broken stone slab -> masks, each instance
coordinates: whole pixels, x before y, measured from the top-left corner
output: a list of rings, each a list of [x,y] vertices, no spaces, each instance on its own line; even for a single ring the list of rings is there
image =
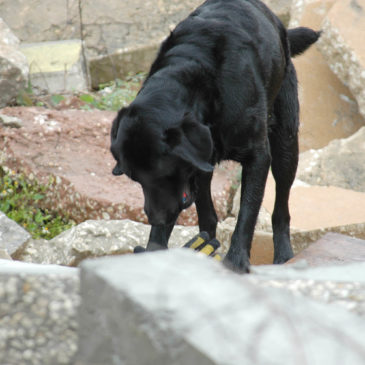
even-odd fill
[[[238,364],[242,363],[267,364],[297,364],[304,359],[309,364],[337,363],[339,355],[352,365],[363,364],[365,357],[363,333],[365,329],[365,321],[356,315],[334,305],[318,303],[302,296],[296,296],[281,289],[259,287],[251,282],[248,276],[239,276],[225,269],[223,265],[187,250],[170,250],[166,252],[91,260],[83,263],[81,270],[81,300],[79,330],[79,347],[76,365],[113,363],[160,364]]]
[[[311,298],[324,303],[330,304],[334,304],[361,316],[365,319],[365,262],[350,263],[346,260],[347,263],[339,266],[337,260],[331,260],[327,262],[327,266],[318,266],[311,268],[306,265],[306,261],[300,261],[282,266],[278,265],[254,266],[251,270],[251,274],[247,279],[254,284],[263,287],[270,287],[286,289],[296,294]],[[323,250],[317,254],[323,254]]]
[[[23,43],[20,49],[26,57],[29,67],[29,77],[33,92],[37,94],[45,93],[50,94],[79,91],[83,91],[88,89],[88,85],[82,49],[82,41],[77,40],[71,40],[35,43]]]
[[[19,50],[19,41],[2,19],[0,17],[0,108],[5,106],[15,101],[20,91],[25,88],[28,75],[28,68],[26,59],[23,54]]]
[[[147,243],[151,226],[129,220],[100,220],[98,221],[86,221],[62,233],[49,241],[45,240],[31,240],[21,247],[13,256],[15,259],[28,262],[43,264],[56,264],[70,266],[77,266],[83,259],[111,255],[119,255],[133,252],[134,247],[139,246],[145,247]],[[169,247],[174,248],[182,246],[200,231],[195,225],[190,227],[180,226],[175,226],[169,241]]]
[[[287,262],[287,264],[295,263],[301,260],[305,260],[309,266],[329,265],[354,263],[361,262],[365,262],[365,240],[362,240],[347,236],[334,233],[328,233],[316,242],[311,244],[309,247],[301,252],[292,259]]]
[[[18,172],[23,172],[25,176],[32,176],[35,180],[44,185],[51,183],[43,203],[45,208],[67,213],[70,218],[79,223],[89,219],[130,219],[142,222],[148,222],[144,210],[144,198],[140,185],[125,176],[116,177],[111,174],[115,162],[110,152],[110,132],[112,121],[117,114],[113,112],[103,111],[66,110],[60,111],[34,107],[30,108],[18,107],[1,109],[2,114],[19,118],[24,122],[21,129],[0,128],[0,159],[2,164]],[[222,221],[227,215],[230,207],[231,187],[237,176],[237,163],[227,162],[216,166],[212,183],[212,194],[218,217]],[[181,213],[177,224],[197,225],[197,214],[194,206]]]
[[[323,22],[323,33],[318,44],[322,53],[333,71],[351,91],[356,99],[358,104],[360,113],[365,117],[365,46],[361,36],[365,31],[365,0],[343,0],[335,3]]]
[[[333,139],[349,137],[365,124],[365,120],[359,112],[356,100],[349,89],[342,82],[330,68],[325,58],[318,49],[315,43],[303,56],[295,57],[293,61],[296,69],[299,82],[300,120],[300,128],[299,139],[300,151],[304,152],[309,149],[317,149],[325,146]],[[322,29],[322,22],[336,1],[332,0],[295,0],[293,6],[290,27],[304,26],[318,30]],[[326,36],[324,32],[320,37]]]
[[[117,50],[113,53],[92,58],[89,61],[89,66],[91,83],[92,89],[99,89],[100,85],[116,79],[122,79],[131,74],[136,74],[140,72],[147,72],[149,69],[156,56],[162,40],[163,39],[151,42],[145,45],[136,45]]]
[[[359,192],[365,192],[365,146],[364,142],[365,138],[365,127],[362,127],[353,135],[345,139],[332,140],[326,147],[316,150],[310,150],[305,152],[300,155],[297,178],[312,185],[322,185],[326,186],[330,185],[352,190]],[[350,208],[356,210],[359,205]]]
[[[150,226],[145,224],[128,220],[99,220],[97,221],[86,221],[64,232],[50,240],[29,240],[12,255],[14,259],[30,263],[47,264],[56,264],[68,266],[78,266],[83,259],[112,255],[130,254],[136,246],[146,247],[150,231]],[[271,233],[256,230],[253,240],[251,254],[251,263],[255,265],[262,264],[273,264],[273,242]],[[176,225],[173,230],[169,242],[169,248],[178,248],[183,246],[200,231],[198,226],[186,226]],[[228,218],[222,222],[218,222],[217,237],[221,245],[217,252],[224,256],[228,250],[236,222],[235,218]],[[299,244],[297,239],[293,239],[294,252],[299,252],[308,245],[308,241],[302,237]]]
[[[340,188],[333,186],[312,186],[304,184],[297,180],[291,190],[289,202],[289,208],[291,216],[291,228],[295,231],[305,231],[352,225],[365,223],[365,212],[362,208],[365,203],[365,193]],[[272,214],[274,205],[275,195],[275,181],[270,173],[267,183],[263,202],[263,206]]]
[[[0,364],[30,364],[39,365],[50,364],[59,365],[72,363],[77,349],[77,311],[80,299],[79,294],[79,274],[77,269],[56,266],[28,264],[14,261],[0,260]]]
[[[11,256],[31,238],[31,235],[24,229],[14,221],[8,218],[4,213],[0,211],[0,249],[4,251],[4,256]]]

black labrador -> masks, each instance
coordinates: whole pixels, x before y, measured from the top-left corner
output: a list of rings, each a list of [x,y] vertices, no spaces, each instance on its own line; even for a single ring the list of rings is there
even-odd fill
[[[199,228],[215,238],[217,219],[211,196],[210,185],[215,164],[226,159],[237,161],[242,164],[242,190],[239,215],[229,250],[224,260],[226,265],[236,271],[248,272],[251,243],[270,165],[276,182],[276,197],[273,215],[274,263],[284,263],[293,256],[290,242],[288,201],[290,189],[295,176],[298,159],[298,116],[299,110],[296,73],[290,57],[303,52],[318,39],[320,33],[307,28],[297,28],[287,31],[279,19],[259,0],[207,0],[175,28],[163,43],[146,79],[136,98],[129,106],[119,111],[111,129],[111,151],[117,163],[113,171],[114,176],[124,174],[141,184],[145,199],[144,209],[152,226],[147,250],[166,249],[171,231],[180,212],[195,202],[199,219]]]

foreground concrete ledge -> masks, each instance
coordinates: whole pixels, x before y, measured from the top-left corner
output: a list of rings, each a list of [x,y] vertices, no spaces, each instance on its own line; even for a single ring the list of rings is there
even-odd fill
[[[163,252],[90,260],[81,265],[81,290],[82,302],[80,310],[79,349],[76,364],[85,365],[121,363],[130,364],[235,364],[241,363],[290,365],[300,363],[304,358],[307,364],[336,364],[340,353],[345,364],[363,364],[365,357],[363,334],[365,329],[365,322],[355,315],[335,306],[320,304],[306,298],[295,296],[283,290],[261,287],[249,281],[249,276],[240,276],[225,269],[223,265],[189,250],[177,249]]]
[[[353,263],[337,266],[312,267],[308,267],[304,259],[302,263],[298,262],[295,264],[282,266],[280,265],[271,265],[253,266],[251,269],[251,273],[262,278],[277,279],[282,279],[286,280],[291,279],[295,280],[300,279],[321,281],[346,282],[359,282],[365,284],[365,262]]]
[[[77,309],[79,305],[79,270],[55,265],[42,265],[30,264],[14,261],[0,260],[0,364],[9,365],[22,364],[43,365],[51,365],[71,364],[77,349]]]
[[[54,274],[71,277],[77,275],[79,270],[77,268],[73,268],[57,265],[45,265],[29,263],[19,261],[1,260],[0,258],[0,275],[47,275]]]

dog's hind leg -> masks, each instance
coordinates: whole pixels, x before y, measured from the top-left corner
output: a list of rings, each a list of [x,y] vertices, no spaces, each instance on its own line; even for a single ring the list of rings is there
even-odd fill
[[[274,248],[274,264],[284,263],[294,256],[290,242],[290,218],[288,202],[291,187],[295,177],[298,161],[298,146],[299,106],[297,94],[297,82],[294,67],[290,64],[288,73],[284,81],[274,106],[274,117],[276,121],[269,134],[270,143],[272,158],[272,171],[276,184],[276,195],[274,209],[272,217]]]
[[[199,228],[201,232],[206,231],[209,235],[211,239],[216,237],[216,229],[218,220],[212,200],[211,195],[211,181],[213,173],[207,173],[203,172],[199,174],[197,181],[198,188],[196,200],[195,202],[199,221]]]

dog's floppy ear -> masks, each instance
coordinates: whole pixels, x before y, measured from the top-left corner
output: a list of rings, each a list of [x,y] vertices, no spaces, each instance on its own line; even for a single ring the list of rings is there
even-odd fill
[[[213,151],[213,144],[211,134],[209,128],[206,126],[197,122],[191,114],[186,114],[178,127],[168,129],[165,133],[165,140],[171,149],[171,153],[189,163],[200,170],[207,172],[211,172],[215,168],[211,165],[210,161]]]

